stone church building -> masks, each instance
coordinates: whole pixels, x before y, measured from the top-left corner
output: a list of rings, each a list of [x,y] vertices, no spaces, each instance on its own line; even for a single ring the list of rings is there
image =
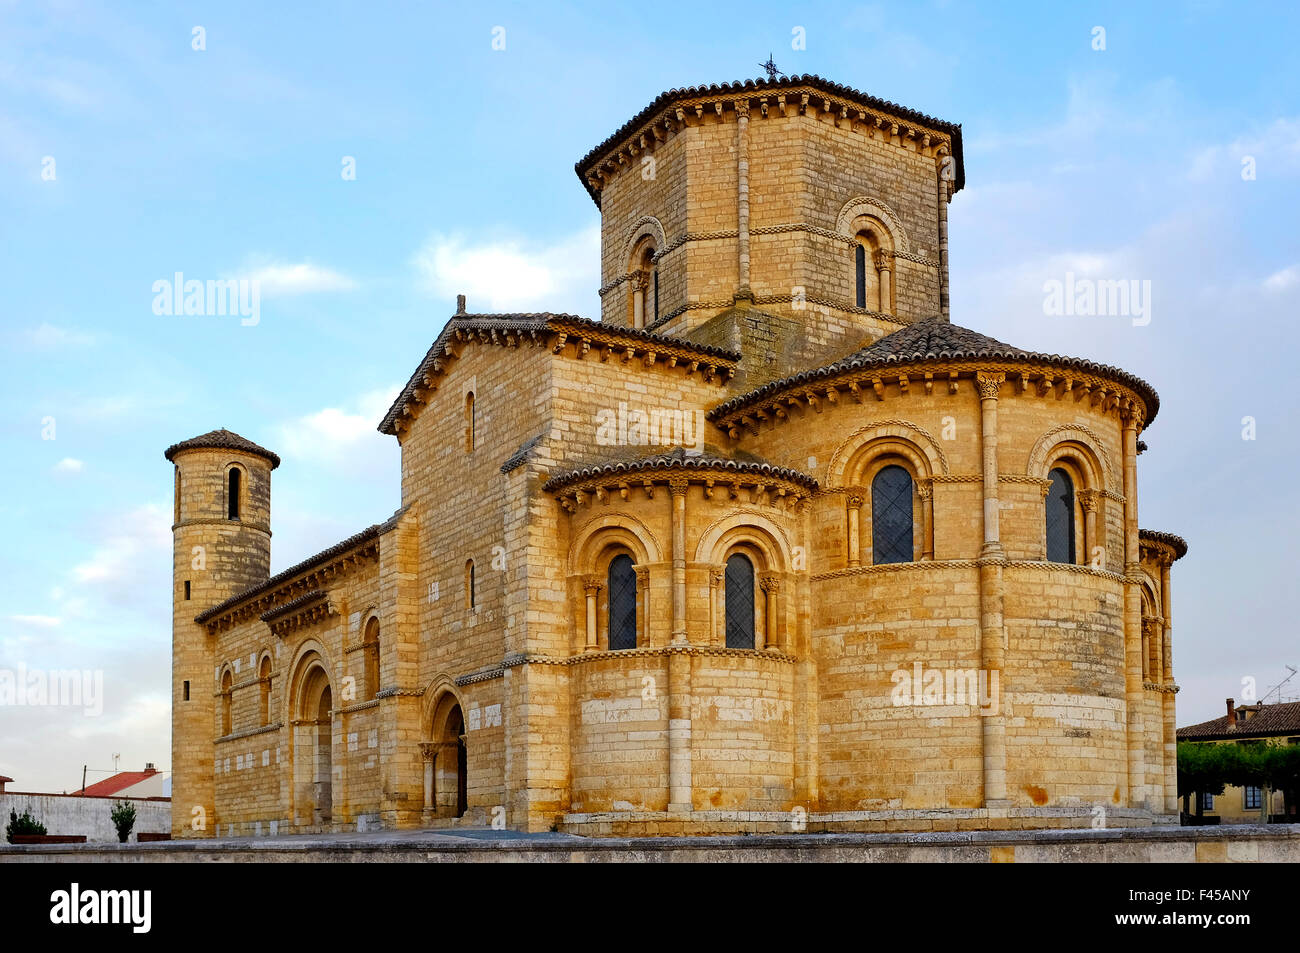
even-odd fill
[[[961,127],[811,75],[666,91],[577,163],[577,175],[602,214],[601,315],[470,313],[462,299],[378,427],[401,444],[401,507],[388,518],[272,577],[269,573],[273,453],[225,429],[180,442],[165,451],[174,468],[173,831],[177,837],[479,825],[598,834],[920,830],[1143,825],[1177,822],[1169,569],[1187,548],[1178,536],[1138,529],[1138,456],[1159,401],[1149,384],[1114,366],[1021,350],[949,320],[947,207],[964,183]]]

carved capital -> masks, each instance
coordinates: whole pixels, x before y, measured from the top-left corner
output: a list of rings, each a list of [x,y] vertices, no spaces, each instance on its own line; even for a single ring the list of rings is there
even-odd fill
[[[1144,427],[1146,416],[1145,408],[1141,402],[1135,399],[1128,399],[1121,404],[1120,411],[1121,419],[1126,428],[1131,428],[1141,431]]]
[[[669,477],[668,482],[670,493],[674,496],[680,496],[685,494],[689,485],[689,478],[678,475]]]
[[[647,588],[649,583],[649,576],[650,572],[649,567],[641,565],[637,565],[633,567],[636,575],[638,589],[643,590]]]
[[[1000,387],[1005,381],[1005,373],[995,373],[977,372],[976,381],[981,399],[998,399]]]
[[[781,581],[777,573],[768,571],[759,574],[759,584],[762,591],[770,593],[776,593],[780,591],[781,585]]]
[[[882,271],[887,271],[892,269],[892,261],[893,257],[892,253],[884,250],[878,250],[873,257],[873,262],[876,269]]]
[[[1095,512],[1102,497],[1100,493],[1093,489],[1083,489],[1078,491],[1076,495],[1084,512]]]
[[[925,477],[916,480],[916,487],[918,495],[921,500],[931,500],[933,495],[933,482],[931,478]]]
[[[710,587],[715,589],[722,586],[724,578],[724,570],[721,568],[711,568],[709,571],[709,581]]]
[[[648,272],[642,271],[636,271],[631,274],[629,281],[631,286],[634,291],[644,292],[648,290],[650,282],[650,277]]]
[[[592,575],[583,578],[583,587],[585,594],[589,597],[596,597],[603,587],[599,577]]]
[[[862,494],[858,493],[852,493],[847,498],[847,504],[850,509],[860,509],[864,502],[864,498]]]

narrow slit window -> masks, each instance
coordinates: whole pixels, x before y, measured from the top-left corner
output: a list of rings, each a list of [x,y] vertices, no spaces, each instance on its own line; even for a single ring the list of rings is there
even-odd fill
[[[188,602],[191,598],[191,580],[184,580],[184,599]]]
[[[183,701],[189,702],[190,698],[190,683],[188,679],[183,682]]]
[[[754,570],[751,562],[744,554],[736,553],[728,558],[724,572],[726,647],[732,648],[755,649],[755,609]]]
[[[466,607],[472,609],[476,607],[476,591],[475,568],[474,563],[471,559],[466,565],[465,579],[466,595]]]
[[[621,553],[610,562],[608,573],[609,613],[609,650],[636,649],[637,579],[632,557]]]
[[[236,467],[232,467],[229,472],[228,481],[228,517],[231,521],[240,519],[241,471]]]
[[[1051,484],[1046,503],[1046,525],[1047,559],[1052,562],[1074,564],[1075,558],[1074,490],[1070,477],[1064,469],[1056,468],[1049,473]]]
[[[866,250],[864,245],[858,242],[855,246],[855,298],[856,306],[860,308],[866,308]]]

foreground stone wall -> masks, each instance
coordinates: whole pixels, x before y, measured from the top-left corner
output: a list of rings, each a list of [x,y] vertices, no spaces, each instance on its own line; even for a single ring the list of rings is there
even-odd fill
[[[137,798],[109,798],[51,794],[8,792],[0,795],[0,818],[7,824],[11,810],[20,815],[27,811],[53,835],[86,835],[88,843],[117,843],[118,836],[109,816],[116,801],[129,801],[135,805],[137,816],[131,837],[141,832],[166,834],[171,828],[171,800],[153,800]]]

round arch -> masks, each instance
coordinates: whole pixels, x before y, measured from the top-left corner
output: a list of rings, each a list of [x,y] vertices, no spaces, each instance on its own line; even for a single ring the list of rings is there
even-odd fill
[[[864,217],[873,218],[881,222],[895,252],[910,253],[910,244],[906,232],[897,216],[887,204],[880,200],[864,196],[857,196],[846,202],[842,207],[837,217],[836,232],[850,241],[856,237],[857,231],[852,227],[855,220]]]
[[[885,452],[893,453],[911,461],[916,468],[917,478],[949,473],[948,461],[937,440],[928,432],[916,425],[904,420],[894,419],[879,422],[854,432],[839,446],[832,457],[828,470],[827,487],[856,485],[853,480],[869,460]]]
[[[664,229],[660,221],[655,216],[644,216],[633,224],[626,242],[623,258],[624,266],[630,274],[633,255],[637,246],[648,237],[652,240],[656,249],[656,255],[661,255],[667,243]]]
[[[620,546],[628,550],[638,565],[661,562],[663,558],[661,554],[662,550],[657,538],[641,520],[626,514],[609,514],[593,520],[580,529],[570,549],[569,574],[594,572],[598,570],[597,561],[601,553],[612,546]]]
[[[1061,458],[1071,458],[1086,480],[1088,489],[1115,489],[1116,471],[1112,465],[1104,443],[1098,435],[1089,428],[1078,424],[1057,426],[1041,435],[1030,450],[1026,473],[1032,477],[1044,479]]]

